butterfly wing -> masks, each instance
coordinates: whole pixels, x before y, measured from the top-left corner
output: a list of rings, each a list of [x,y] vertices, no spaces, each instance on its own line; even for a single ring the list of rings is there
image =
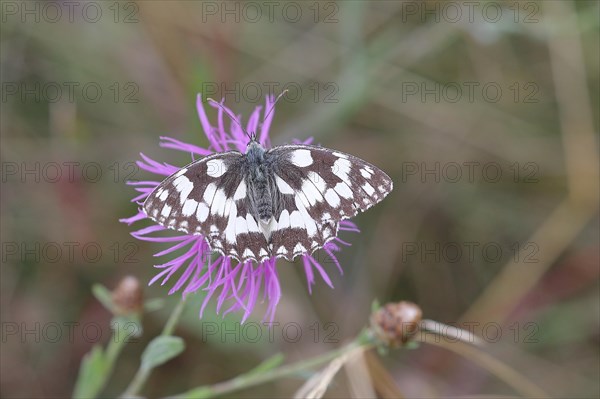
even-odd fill
[[[310,253],[323,246],[337,235],[340,220],[350,218],[381,201],[393,188],[392,180],[383,171],[361,159],[351,155],[321,147],[304,145],[289,145],[276,147],[266,152],[273,165],[274,178],[280,197],[275,206],[274,219],[276,224],[271,233],[272,255],[290,260],[301,254]]]
[[[147,198],[143,206],[146,213],[151,219],[164,227],[181,231],[189,234],[205,236],[211,248],[226,256],[230,256],[239,260],[259,260],[268,258],[267,242],[250,210],[249,202],[246,193],[246,183],[244,179],[242,154],[236,151],[230,151],[209,156],[188,165],[164,180]]]

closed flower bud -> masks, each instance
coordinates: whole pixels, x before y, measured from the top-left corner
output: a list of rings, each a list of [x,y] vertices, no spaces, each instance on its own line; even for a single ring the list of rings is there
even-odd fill
[[[117,286],[112,292],[112,298],[118,314],[124,315],[128,315],[136,313],[140,313],[143,307],[143,290],[137,278],[132,276],[126,276],[121,280]]]
[[[406,301],[402,301],[397,303],[389,303],[375,311],[370,317],[371,328],[377,340],[389,347],[399,347],[403,345],[413,336],[417,333],[422,316],[422,311],[416,304]]]

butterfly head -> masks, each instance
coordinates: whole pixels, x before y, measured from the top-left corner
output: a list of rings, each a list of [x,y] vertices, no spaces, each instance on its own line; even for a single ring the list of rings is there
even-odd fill
[[[262,159],[262,155],[265,151],[265,150],[256,138],[256,133],[252,133],[248,135],[250,139],[250,140],[247,145],[246,152],[250,157],[254,157]]]

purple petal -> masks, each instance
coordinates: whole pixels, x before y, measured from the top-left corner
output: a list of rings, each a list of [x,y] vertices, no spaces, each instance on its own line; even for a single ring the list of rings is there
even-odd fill
[[[189,153],[193,153],[202,156],[207,156],[213,153],[207,149],[194,145],[183,142],[170,137],[162,136],[159,138],[163,141],[159,143],[159,147],[175,149],[181,151]]]
[[[215,136],[213,127],[208,120],[204,107],[201,94],[198,94],[196,103],[198,115],[200,120],[203,127],[204,132],[207,138],[216,152],[222,152],[223,150],[219,142],[218,137]]]

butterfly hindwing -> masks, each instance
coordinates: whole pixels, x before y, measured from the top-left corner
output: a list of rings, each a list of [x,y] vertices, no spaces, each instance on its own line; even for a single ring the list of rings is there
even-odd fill
[[[283,195],[285,200],[283,206],[275,212],[274,217],[277,222],[277,228],[272,232],[271,241],[274,255],[290,260],[299,255],[313,252],[323,246],[337,235],[338,226],[340,221],[354,216],[381,201],[392,189],[392,180],[381,170],[361,159],[351,155],[321,147],[302,145],[287,145],[273,148],[267,152],[268,156],[273,157],[274,171],[277,188]]]
[[[167,178],[149,195],[144,204],[144,210],[149,217],[162,226],[192,234],[205,236],[212,249],[237,259],[258,260],[267,253],[267,244],[249,208],[243,172],[243,161],[242,154],[234,151],[212,155],[192,163]]]

